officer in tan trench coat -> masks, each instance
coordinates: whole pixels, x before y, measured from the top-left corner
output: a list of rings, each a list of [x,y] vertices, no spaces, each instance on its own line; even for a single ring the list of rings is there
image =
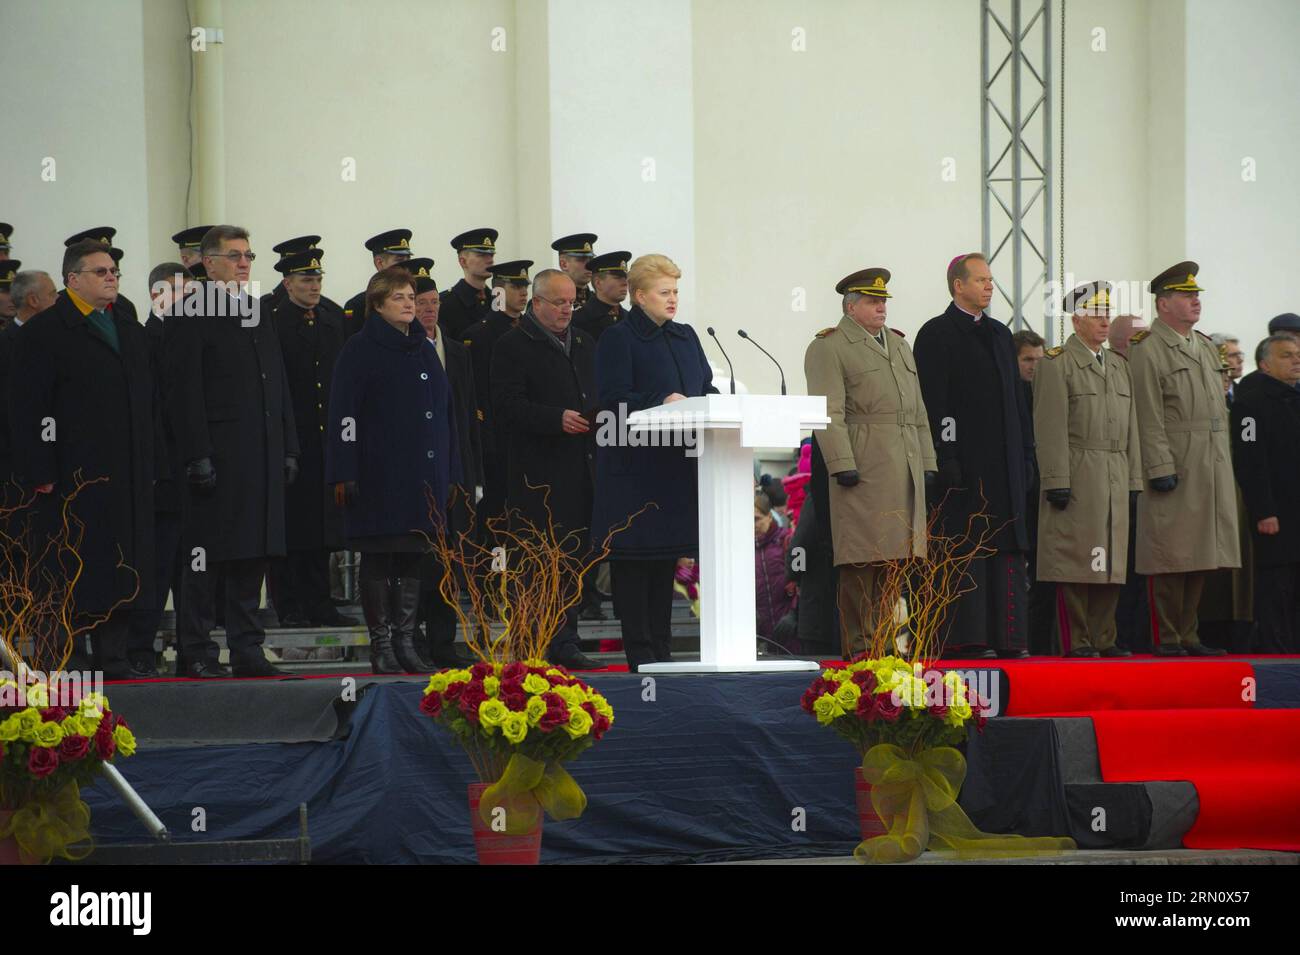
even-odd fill
[[[814,434],[827,464],[835,566],[839,568],[839,600],[843,654],[847,659],[865,650],[881,581],[881,563],[926,554],[926,484],[937,476],[935,453],[912,353],[901,333],[886,327],[888,269],[872,268],[853,273],[835,286],[842,297],[843,316],[837,326],[820,331],[806,351],[805,365],[808,393],[827,397],[828,428]]]
[[[1064,311],[1073,314],[1074,334],[1062,345],[1049,349],[1034,378],[1034,428],[1040,479],[1038,538],[1038,578],[1058,582],[1057,599],[1063,637],[1073,657],[1130,656],[1132,652],[1116,645],[1115,611],[1127,572],[1129,492],[1142,490],[1138,426],[1127,362],[1105,349],[1110,323],[1109,283],[1095,282],[1077,288],[1064,298]]]
[[[1149,489],[1139,497],[1136,560],[1138,572],[1149,576],[1155,653],[1165,656],[1216,655],[1225,651],[1206,646],[1199,641],[1197,609],[1207,573],[1221,567],[1240,567],[1236,496],[1227,429],[1228,422],[1216,348],[1207,337],[1193,330],[1201,311],[1196,262],[1182,262],[1162,272],[1149,285],[1156,302],[1156,318],[1148,332],[1133,336],[1129,354],[1141,441],[1141,457]]]

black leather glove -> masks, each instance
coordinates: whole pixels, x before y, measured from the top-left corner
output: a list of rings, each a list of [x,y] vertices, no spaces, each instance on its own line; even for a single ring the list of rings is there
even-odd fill
[[[1057,488],[1044,491],[1047,500],[1056,510],[1064,510],[1068,505],[1071,491],[1070,488]]]
[[[939,463],[939,477],[941,486],[945,489],[959,488],[963,486],[963,480],[960,463],[957,459],[951,458]]]
[[[1159,492],[1169,492],[1174,490],[1177,486],[1178,480],[1176,474],[1150,479],[1149,484],[1152,489]]]
[[[204,457],[191,462],[186,467],[187,481],[192,488],[202,492],[210,492],[216,488],[216,474],[215,469],[210,458]]]
[[[299,470],[297,458],[292,456],[285,456],[284,469],[286,485],[292,485],[298,476]]]
[[[834,476],[838,484],[843,487],[852,487],[857,485],[860,479],[857,469],[849,469],[835,474]]]

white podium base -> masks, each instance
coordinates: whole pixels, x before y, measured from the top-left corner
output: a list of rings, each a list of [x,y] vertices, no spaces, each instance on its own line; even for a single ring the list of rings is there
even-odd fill
[[[701,661],[691,661],[645,664],[639,667],[638,673],[663,674],[713,673],[767,673],[776,672],[819,671],[822,667],[814,661],[791,659],[765,659],[732,663],[705,663]]]

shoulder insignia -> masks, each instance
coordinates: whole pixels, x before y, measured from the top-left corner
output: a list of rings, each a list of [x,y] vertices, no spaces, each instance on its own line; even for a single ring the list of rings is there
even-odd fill
[[[472,339],[464,339],[461,343],[467,347],[471,347],[473,343]]]
[[[890,331],[896,335],[902,338],[906,337],[905,333],[899,330],[890,327]]]
[[[1136,344],[1141,342],[1151,335],[1149,330],[1142,330],[1133,335],[1130,340],[1130,344]]]
[[[479,421],[485,421],[484,413],[481,409],[476,409],[476,416]]]
[[[835,327],[828,327],[816,333],[815,336],[817,339],[821,339],[833,333],[837,330]]]
[[[1054,346],[1054,347],[1047,349],[1044,356],[1050,358],[1055,358],[1064,352],[1064,346]]]
[[[350,317],[354,314],[352,309],[344,309],[343,314],[348,317]]]

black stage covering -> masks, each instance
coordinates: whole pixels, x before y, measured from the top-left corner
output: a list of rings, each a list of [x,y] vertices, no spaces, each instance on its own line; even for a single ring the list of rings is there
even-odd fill
[[[139,752],[118,765],[179,841],[293,838],[298,833],[298,805],[308,805],[313,861],[330,863],[467,863],[475,861],[465,787],[475,779],[469,761],[448,735],[417,710],[425,679],[362,677],[132,684],[109,687],[112,708],[126,717],[140,738]],[[543,863],[695,862],[846,855],[859,841],[854,792],[855,753],[850,745],[802,711],[798,703],[814,673],[660,676],[600,674],[587,677],[615,707],[615,727],[568,768],[589,796],[588,812],[579,820],[545,823]],[[1105,784],[1100,777],[1091,719],[1077,718],[995,718],[966,745],[970,769],[960,802],[984,831],[1073,836],[1083,848],[1164,848],[1177,846],[1198,811],[1195,788],[1184,782]],[[144,830],[103,781],[84,793],[93,813],[92,832],[102,844],[146,842]],[[1297,705],[1299,667],[1256,662],[1260,707]],[[1000,673],[1002,709],[1014,691]],[[205,819],[206,829],[194,832],[194,819]]]

